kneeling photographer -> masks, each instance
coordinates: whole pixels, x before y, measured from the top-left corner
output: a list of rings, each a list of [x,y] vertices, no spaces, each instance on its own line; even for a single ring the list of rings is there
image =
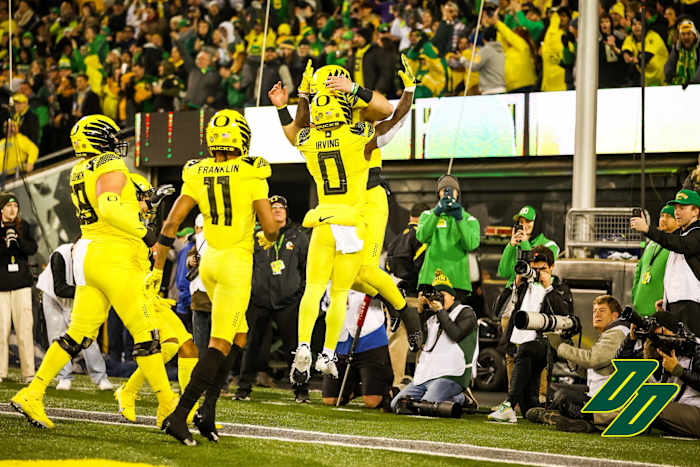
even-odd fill
[[[455,299],[456,292],[448,278],[441,270],[436,269],[431,287],[425,289],[418,298],[418,309],[427,328],[425,343],[416,366],[413,382],[406,386],[391,402],[392,409],[398,414],[416,414],[432,416],[459,417],[463,410],[472,413],[477,409],[477,403],[469,388],[478,353],[478,328],[475,314],[471,307],[462,304]]]
[[[522,414],[526,414],[529,409],[539,405],[539,394],[540,374],[547,366],[547,342],[542,333],[546,331],[576,327],[577,320],[573,319],[573,299],[569,288],[551,273],[555,257],[549,248],[541,245],[534,248],[528,256],[527,260],[523,259],[516,264],[516,292],[517,298],[514,308],[515,312],[502,339],[502,344],[512,343],[517,345],[512,374],[509,384],[508,399],[487,417],[491,420],[515,423],[517,420],[514,409],[515,405],[519,405]],[[557,319],[556,315],[568,316],[566,319]]]
[[[563,342],[563,334],[555,332],[547,332],[545,335],[558,356],[567,360],[569,364],[586,371],[587,391],[572,385],[560,385],[554,394],[550,411],[540,407],[532,408],[525,414],[531,422],[555,425],[559,431],[576,432],[591,432],[595,430],[594,423],[601,424],[608,420],[595,414],[582,414],[580,411],[590,398],[594,396],[614,371],[612,361],[625,338],[629,333],[629,324],[621,318],[622,310],[620,303],[612,295],[600,295],[593,300],[592,325],[600,334],[590,349],[583,349]]]
[[[623,343],[616,358],[642,358],[659,360],[661,364],[650,378],[651,383],[676,383],[680,389],[674,398],[664,409],[651,426],[675,435],[700,437],[700,340],[681,323],[677,321],[677,317],[667,311],[656,312],[652,317],[641,318],[629,307],[623,313],[632,324],[630,333]]]

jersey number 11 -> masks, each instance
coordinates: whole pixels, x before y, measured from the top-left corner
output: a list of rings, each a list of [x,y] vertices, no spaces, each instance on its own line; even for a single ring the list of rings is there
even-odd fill
[[[232,226],[232,204],[230,188],[230,180],[228,176],[220,176],[218,177],[204,177],[204,183],[207,187],[207,191],[211,221],[213,225],[219,225],[219,205],[218,207],[215,191],[216,185],[221,185],[222,192],[224,219],[224,226]]]

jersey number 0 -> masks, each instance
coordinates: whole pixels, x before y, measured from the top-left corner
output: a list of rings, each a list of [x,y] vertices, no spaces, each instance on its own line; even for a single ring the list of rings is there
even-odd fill
[[[222,192],[224,219],[224,226],[232,226],[232,204],[230,188],[230,180],[228,176],[221,176],[217,177],[204,177],[204,183],[207,187],[207,191],[212,225],[219,225],[219,208],[215,193],[216,185],[221,185]]]
[[[318,152],[318,163],[324,183],[324,195],[339,195],[347,193],[347,178],[340,151],[334,151]],[[337,172],[338,186],[331,186],[328,174],[328,170],[327,163],[333,161]]]

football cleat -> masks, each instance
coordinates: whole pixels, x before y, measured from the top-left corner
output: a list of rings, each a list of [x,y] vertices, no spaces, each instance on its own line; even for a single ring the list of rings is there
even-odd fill
[[[159,426],[165,433],[173,437],[186,446],[196,446],[197,442],[193,439],[191,434],[185,421],[177,419],[174,413],[164,418],[162,425]]]
[[[135,406],[135,402],[137,399],[137,395],[125,390],[125,385],[121,385],[114,393],[114,397],[118,404],[119,412],[127,421],[136,422]]]
[[[180,398],[176,395],[174,395],[170,400],[163,403],[159,403],[156,416],[156,425],[160,427],[162,424],[165,418],[173,412],[177,406]]]
[[[18,412],[22,414],[26,417],[30,424],[38,428],[46,428],[50,429],[54,427],[53,423],[48,417],[45,412],[42,399],[38,398],[31,394],[28,388],[24,388],[17,393],[10,401],[11,406]]]
[[[324,375],[328,375],[334,378],[338,379],[338,372],[336,364],[337,359],[335,356],[331,357],[327,355],[322,353],[318,357],[316,362],[315,369]]]
[[[194,416],[194,423],[200,432],[201,435],[213,442],[218,442],[219,438],[216,424],[215,423],[215,407],[209,406],[206,404],[198,409]]]
[[[295,401],[298,403],[310,403],[310,398],[308,388],[304,387],[303,388],[295,389]]]
[[[300,344],[297,348],[294,354],[294,360],[290,372],[290,382],[293,384],[302,384],[307,382],[310,377],[310,370],[312,358],[310,348],[305,344]]]
[[[517,418],[515,413],[511,406],[510,402],[504,401],[498,406],[496,410],[489,414],[487,418],[490,420],[501,422],[515,423],[517,422]]]

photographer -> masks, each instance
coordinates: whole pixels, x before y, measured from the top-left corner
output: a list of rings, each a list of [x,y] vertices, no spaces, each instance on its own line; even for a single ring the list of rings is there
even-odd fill
[[[700,437],[700,341],[694,336],[688,336],[684,339],[673,339],[677,342],[684,340],[683,351],[674,348],[663,350],[659,349],[662,344],[658,343],[658,338],[678,338],[681,327],[676,316],[664,310],[653,315],[651,328],[643,331],[633,325],[616,358],[650,358],[659,360],[661,364],[650,378],[651,383],[676,383],[681,389],[651,425],[674,435]],[[644,341],[642,355],[634,350],[639,348],[637,341],[645,332],[649,333]]]
[[[418,281],[419,286],[431,284],[437,269],[442,270],[452,282],[459,303],[466,303],[471,290],[471,286],[468,253],[477,249],[480,243],[480,228],[479,221],[465,210],[459,202],[460,193],[458,180],[450,175],[443,175],[437,182],[437,193],[440,199],[436,206],[431,210],[423,212],[420,216],[416,233],[417,240],[427,246],[423,264],[420,270]]]
[[[700,223],[698,219],[700,215],[700,194],[694,190],[683,189],[678,192],[674,200],[667,203],[673,205],[675,218],[680,228],[673,233],[662,232],[654,226],[650,227],[644,218],[633,217],[629,220],[632,229],[642,232],[649,238],[670,251],[667,262],[664,280],[664,290],[663,301],[657,302],[657,310],[662,304],[664,309],[670,312],[677,320],[682,322],[696,335],[700,334]]]
[[[527,329],[517,329],[514,325],[515,320],[511,319],[501,342],[517,344],[512,374],[509,384],[508,399],[499,405],[497,409],[487,417],[492,420],[514,423],[517,421],[513,407],[518,404],[522,413],[526,414],[529,409],[539,405],[540,374],[545,369],[547,361],[547,342],[540,331]],[[540,244],[532,250],[527,269],[516,276],[515,285],[516,300],[514,310],[552,315],[573,315],[573,299],[569,288],[556,277],[552,275],[552,267],[554,263],[554,256],[551,250]]]
[[[469,388],[470,382],[476,367],[478,336],[477,320],[473,310],[468,306],[460,303],[456,296],[456,292],[447,276],[437,268],[430,290],[420,294],[418,304],[419,310],[427,328],[426,339],[415,370],[413,382],[406,386],[391,402],[391,408],[399,414],[404,406],[410,411],[413,404],[401,401],[450,402],[462,406],[463,410],[475,411],[478,405]]]
[[[37,250],[37,244],[32,236],[29,224],[19,216],[19,204],[13,193],[0,193],[0,359],[0,381],[8,376],[8,357],[11,322],[14,324],[19,352],[22,377],[26,383],[33,379],[35,370],[34,361],[33,320],[31,290],[33,279],[28,260]]]
[[[600,334],[590,349],[582,349],[564,342],[560,333],[552,332],[544,333],[550,344],[559,357],[566,359],[570,365],[575,365],[578,369],[586,371],[587,391],[578,390],[573,386],[561,385],[554,394],[551,412],[541,407],[529,409],[526,416],[532,422],[556,425],[558,430],[570,432],[591,432],[596,429],[592,424],[595,414],[582,414],[580,410],[590,398],[594,396],[614,371],[612,360],[621,344],[629,333],[629,323],[620,319],[622,311],[620,303],[611,295],[602,295],[595,298],[593,302],[592,325]]]

